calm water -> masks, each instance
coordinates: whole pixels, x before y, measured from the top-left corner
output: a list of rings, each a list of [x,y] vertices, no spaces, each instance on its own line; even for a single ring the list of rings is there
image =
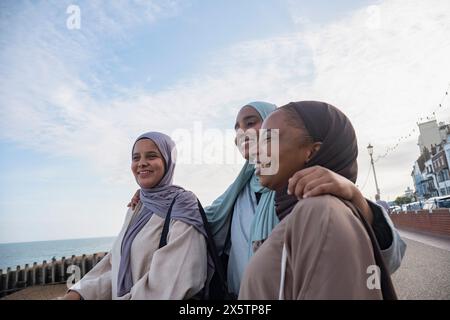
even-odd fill
[[[108,252],[111,248],[114,241],[115,237],[104,237],[100,238],[78,239],[47,241],[0,244],[0,269],[4,270],[8,267],[16,268],[17,264],[23,267],[27,262],[30,266],[36,261],[39,265],[44,260],[50,261],[54,257],[58,260],[62,257],[71,257],[72,255],[91,254],[99,252]]]

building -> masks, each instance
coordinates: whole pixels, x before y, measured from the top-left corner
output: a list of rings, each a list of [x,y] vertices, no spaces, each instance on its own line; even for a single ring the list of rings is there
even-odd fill
[[[450,185],[449,162],[443,145],[440,145],[433,148],[432,155],[432,159],[433,169],[435,173],[437,182],[437,186],[439,190],[440,195],[446,195],[450,194]]]
[[[438,126],[436,119],[422,124],[418,124],[420,133],[418,140],[418,144],[420,149],[421,154],[414,164],[411,174],[414,183],[415,191],[415,195],[418,200],[424,200],[432,197],[439,196],[450,195],[450,174],[449,170],[450,156],[450,126],[441,122]]]
[[[406,188],[404,196],[409,198],[413,198],[414,196],[414,190],[413,190],[409,187],[407,187],[407,190]]]
[[[431,150],[431,146],[440,144],[443,139],[436,120],[432,120],[422,123],[418,124],[420,135],[419,133],[418,144],[421,154],[424,148]]]

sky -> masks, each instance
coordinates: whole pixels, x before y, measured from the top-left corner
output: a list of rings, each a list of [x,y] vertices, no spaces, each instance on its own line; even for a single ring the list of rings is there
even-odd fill
[[[376,191],[366,147],[371,142],[376,158],[404,137],[394,152],[376,162],[376,171],[382,198],[392,201],[413,184],[410,174],[419,152],[416,133],[408,136],[418,120],[434,114],[438,121],[450,122],[450,100],[442,96],[450,87],[450,0],[320,1],[266,0],[166,1],[5,1],[0,3],[0,243],[111,236],[118,233],[125,217],[126,205],[138,187],[130,171],[131,146],[138,135],[147,131],[162,131],[172,135],[176,141],[181,155],[174,182],[195,192],[205,206],[221,194],[237,175],[242,164],[233,143],[233,128],[237,111],[248,102],[258,100],[273,102],[279,106],[291,101],[310,100],[325,101],[341,109],[351,120],[357,133],[359,150],[359,175],[357,184],[367,198],[373,198]],[[80,28],[68,28],[67,21],[71,16],[70,5],[77,5],[80,11]]]

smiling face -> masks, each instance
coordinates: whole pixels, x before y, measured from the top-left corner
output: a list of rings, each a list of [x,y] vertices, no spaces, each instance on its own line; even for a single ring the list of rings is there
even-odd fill
[[[137,141],[133,149],[132,158],[131,169],[139,186],[148,189],[155,187],[162,179],[165,173],[165,162],[156,144],[151,139],[142,139]]]
[[[265,152],[268,156],[270,162],[278,161],[278,170],[275,174],[269,175],[263,175],[259,173],[259,166],[267,167],[270,163],[258,163],[256,173],[260,178],[261,185],[273,190],[280,190],[288,183],[288,179],[296,172],[304,168],[307,163],[320,148],[320,143],[314,143],[305,128],[301,126],[292,126],[293,121],[292,116],[286,111],[281,109],[274,112],[266,118],[262,125],[262,129],[268,129],[268,135],[267,140],[262,144],[270,146],[270,129],[279,129],[279,148],[277,152],[267,147],[262,147],[260,152]]]
[[[249,160],[250,154],[249,150],[250,142],[256,142],[258,141],[253,141],[248,137],[243,137],[246,132],[250,129],[253,129],[256,135],[250,135],[253,136],[258,137],[259,130],[261,127],[263,120],[260,115],[256,109],[250,106],[244,106],[239,112],[237,116],[236,121],[235,127],[236,133],[235,143],[238,147],[245,159]]]

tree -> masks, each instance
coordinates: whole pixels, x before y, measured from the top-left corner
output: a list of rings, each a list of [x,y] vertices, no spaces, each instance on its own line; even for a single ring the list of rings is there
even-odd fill
[[[407,204],[413,202],[413,199],[410,197],[404,196],[401,196],[397,197],[394,201],[397,205],[402,206],[400,205]]]

